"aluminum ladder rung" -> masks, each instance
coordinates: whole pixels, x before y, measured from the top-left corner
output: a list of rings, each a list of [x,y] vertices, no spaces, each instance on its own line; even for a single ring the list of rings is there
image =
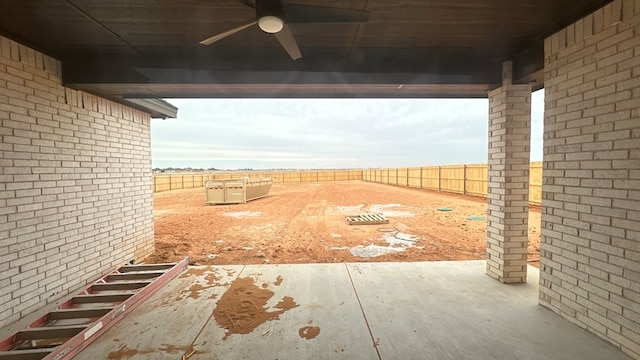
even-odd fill
[[[105,291],[126,290],[135,290],[141,288],[143,288],[148,285],[152,283],[152,281],[140,281],[136,282],[115,282],[97,283],[90,286],[91,292],[100,291]]]
[[[0,360],[69,360],[87,346],[96,338],[113,326],[122,316],[132,310],[172,279],[188,268],[189,257],[179,262],[172,264],[133,265],[123,266],[106,275],[60,305],[58,309],[45,314],[33,322],[25,329],[15,332],[7,338],[0,340]],[[79,325],[55,325],[55,320],[94,319],[91,323]],[[99,303],[114,304],[114,306],[106,305],[90,307],[75,307],[74,304],[101,304]],[[100,294],[99,291],[122,291],[124,292]]]
[[[131,272],[119,274],[111,274],[105,277],[105,281],[109,282],[112,281],[140,280],[148,279],[152,279],[160,276],[166,273],[163,271],[155,271],[151,272]]]
[[[90,318],[97,318],[103,316],[113,309],[113,307],[101,307],[97,308],[81,308],[63,309],[55,310],[47,314],[47,320],[79,319]]]
[[[39,360],[50,354],[54,349],[52,348],[39,348],[37,349],[30,349],[20,350],[4,351],[0,352],[0,360]]]
[[[72,303],[75,304],[104,303],[116,303],[123,302],[137,293],[121,293],[119,294],[102,294],[82,295],[78,295],[72,298]]]
[[[73,325],[69,326],[51,326],[34,328],[30,328],[24,329],[16,333],[16,340],[36,340],[40,339],[61,338],[69,338],[76,335],[83,330],[87,328],[87,325]]]
[[[158,271],[171,269],[176,264],[142,264],[138,265],[125,265],[118,270],[123,273],[127,272],[146,271]]]

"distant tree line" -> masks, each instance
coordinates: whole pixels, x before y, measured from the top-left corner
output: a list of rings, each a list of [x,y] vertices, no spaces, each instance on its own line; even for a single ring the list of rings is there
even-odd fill
[[[169,173],[190,172],[200,172],[213,171],[217,171],[221,169],[213,168],[213,167],[208,169],[198,168],[190,168],[192,167],[180,168],[168,167],[166,168],[153,168],[153,172],[156,173]]]
[[[240,172],[255,171],[298,171],[301,169],[282,168],[260,169],[246,168],[232,169],[234,170],[226,169],[220,169],[213,167],[207,169],[186,167],[187,168],[169,167],[165,168],[152,168],[153,173],[193,173],[202,172],[225,171],[236,171]],[[313,170],[336,170],[334,169],[304,169],[308,171]]]

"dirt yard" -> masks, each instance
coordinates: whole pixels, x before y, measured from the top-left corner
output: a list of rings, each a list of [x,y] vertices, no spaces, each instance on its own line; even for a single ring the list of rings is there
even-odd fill
[[[485,255],[486,237],[486,199],[356,181],[342,182],[274,184],[268,196],[245,204],[229,205],[205,205],[205,189],[179,190],[154,194],[156,252],[146,261],[153,262],[175,261],[189,256],[192,264],[231,264],[413,261],[483,259]],[[529,220],[529,260],[532,265],[537,265],[540,240],[540,209],[531,208]],[[344,217],[362,214],[382,214],[389,219],[389,224],[369,225],[348,225]],[[468,220],[470,216],[482,217],[480,220]],[[451,211],[440,211],[444,206]]]

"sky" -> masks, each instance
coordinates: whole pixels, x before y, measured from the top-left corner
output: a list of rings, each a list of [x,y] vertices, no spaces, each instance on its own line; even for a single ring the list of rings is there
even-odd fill
[[[229,169],[321,169],[344,168],[383,168],[487,163],[487,147],[488,99],[167,99],[170,103],[178,107],[178,118],[164,120],[154,119],[151,123],[153,168],[179,167]],[[542,161],[542,125],[544,95],[542,90],[532,94],[532,130],[531,161]]]

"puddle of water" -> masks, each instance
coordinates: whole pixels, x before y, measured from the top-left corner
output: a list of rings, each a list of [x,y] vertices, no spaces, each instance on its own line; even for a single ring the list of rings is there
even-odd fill
[[[415,217],[414,213],[409,211],[393,210],[390,209],[400,207],[404,205],[398,204],[376,204],[369,206],[367,210],[373,213],[381,214],[386,217]]]
[[[405,247],[395,247],[375,245],[372,244],[365,247],[366,246],[359,245],[350,249],[350,253],[354,256],[365,258],[369,258],[374,257],[405,251]]]
[[[400,232],[396,233],[384,233],[381,238],[390,245],[399,245],[412,247],[414,243],[420,239],[416,236]]]
[[[224,213],[225,217],[226,216],[237,218],[252,217],[257,217],[262,215],[264,213],[260,212],[255,212],[246,211],[242,212],[232,212]]]
[[[367,246],[359,245],[351,248],[350,253],[354,256],[368,258],[405,251],[408,248],[414,247],[420,249],[425,247],[421,246],[417,246],[413,245],[421,238],[410,234],[399,232],[386,232],[379,238],[389,244],[385,246],[371,244]],[[332,248],[332,250],[337,250],[340,248]]]

